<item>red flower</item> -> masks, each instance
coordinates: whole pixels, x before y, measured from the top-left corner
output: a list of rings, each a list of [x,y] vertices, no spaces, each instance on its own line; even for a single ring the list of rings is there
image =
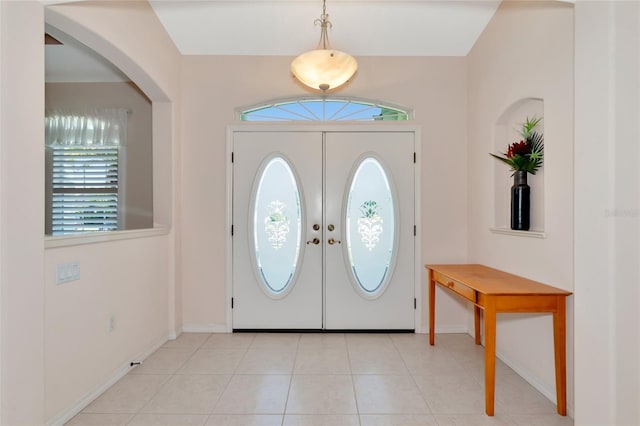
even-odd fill
[[[526,142],[522,141],[511,144],[508,148],[506,155],[507,158],[512,158],[517,155],[523,156],[526,155],[531,154],[531,148]]]

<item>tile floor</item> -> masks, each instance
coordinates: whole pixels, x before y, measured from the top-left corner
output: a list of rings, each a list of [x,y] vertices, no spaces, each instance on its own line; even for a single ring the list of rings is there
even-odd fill
[[[428,346],[428,336],[411,334],[253,334],[245,333],[223,334],[184,333],[177,340],[169,341],[72,419],[67,425],[315,425],[339,426],[346,425],[440,426],[483,425],[562,426],[574,425],[571,418],[558,416],[553,404],[504,364],[497,359],[495,417],[484,416],[483,365],[483,349],[474,345],[473,339],[465,334],[438,334],[435,347]]]

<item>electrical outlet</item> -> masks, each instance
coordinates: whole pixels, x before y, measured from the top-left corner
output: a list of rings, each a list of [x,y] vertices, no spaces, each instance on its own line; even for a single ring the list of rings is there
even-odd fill
[[[55,278],[56,280],[56,284],[61,284],[73,281],[80,280],[80,265],[78,261],[65,263],[58,264],[56,268],[56,274]]]

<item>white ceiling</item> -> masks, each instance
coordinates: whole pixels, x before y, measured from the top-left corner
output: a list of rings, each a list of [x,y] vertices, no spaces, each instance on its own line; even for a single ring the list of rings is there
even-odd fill
[[[333,25],[329,37],[333,48],[345,51],[355,56],[466,56],[499,5],[499,0],[327,0],[327,12]],[[322,12],[322,0],[150,0],[153,9],[182,54],[189,55],[277,55],[294,56],[316,47],[319,37],[319,28],[313,24]]]
[[[358,56],[466,56],[492,17],[502,0],[327,0],[327,12],[333,25],[329,37],[333,48]],[[320,32],[314,22],[322,12],[322,0],[150,0],[151,5],[161,22],[181,53],[187,55],[261,55],[294,56],[316,47]],[[80,43],[48,25],[45,30],[63,43],[63,45],[45,45],[46,82],[108,82],[129,80],[116,67]],[[40,0],[50,4],[70,0]]]

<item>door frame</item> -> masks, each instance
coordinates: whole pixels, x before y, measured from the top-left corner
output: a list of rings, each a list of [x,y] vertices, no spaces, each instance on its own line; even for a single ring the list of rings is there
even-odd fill
[[[341,123],[325,122],[320,124],[316,123],[260,123],[253,122],[228,125],[227,129],[225,158],[226,166],[226,191],[225,248],[226,255],[225,270],[225,332],[233,332],[232,298],[233,290],[233,238],[231,234],[231,229],[233,217],[233,167],[232,158],[234,134],[238,132],[413,132],[416,157],[414,180],[414,217],[417,234],[414,240],[414,292],[416,300],[416,307],[414,311],[414,319],[415,333],[422,334],[427,331],[422,325],[422,313],[425,307],[422,291],[422,273],[423,269],[421,251],[421,208],[422,144],[421,127],[410,123],[394,122]]]

